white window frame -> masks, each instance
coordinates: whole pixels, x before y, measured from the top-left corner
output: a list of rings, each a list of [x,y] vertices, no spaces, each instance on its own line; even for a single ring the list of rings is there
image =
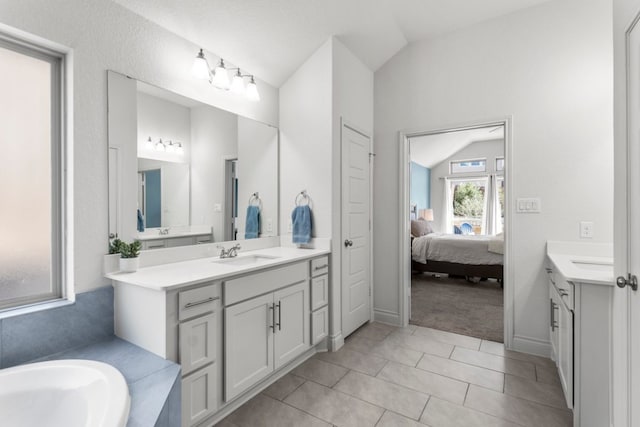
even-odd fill
[[[495,160],[495,170],[498,174],[504,172],[505,160],[506,159],[502,156],[500,157],[496,157]],[[498,162],[501,161],[503,162],[502,168],[500,170],[498,167]]]
[[[69,48],[0,23],[0,46],[13,51],[50,62],[52,66],[52,93],[55,99],[52,103],[51,140],[51,222],[52,226],[51,245],[51,271],[52,291],[47,293],[9,299],[0,302],[0,319],[68,304],[75,302],[74,279],[73,244],[73,115],[72,102],[73,98],[72,81],[73,51]]]
[[[487,173],[487,158],[475,158],[473,159],[461,159],[451,160],[449,163],[449,168],[450,174],[454,175],[458,175],[470,173]],[[470,167],[468,170],[462,171],[454,171],[454,164],[470,163],[473,162],[484,162],[484,169],[474,169]]]

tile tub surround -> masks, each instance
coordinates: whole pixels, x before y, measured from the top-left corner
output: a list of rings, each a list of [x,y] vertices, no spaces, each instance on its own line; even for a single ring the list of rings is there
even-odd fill
[[[110,285],[88,292],[77,294],[75,303],[65,306],[7,318],[0,320],[0,369],[21,364],[56,353],[98,342],[111,338],[114,334],[113,289]]]
[[[483,340],[471,341],[466,337],[411,325],[406,329],[371,322],[346,339],[344,348],[335,353],[319,353],[282,378],[218,424],[223,427],[248,427],[254,425],[256,420],[273,420],[279,426],[317,425],[322,426],[364,426],[463,427],[572,426],[572,415],[565,405],[553,362],[546,358],[505,350],[502,344]]]

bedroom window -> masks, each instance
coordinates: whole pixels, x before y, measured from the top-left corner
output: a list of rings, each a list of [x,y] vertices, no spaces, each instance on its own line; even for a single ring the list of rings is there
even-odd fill
[[[450,162],[450,173],[453,174],[469,173],[482,172],[486,172],[486,159],[473,159],[471,160],[459,160]]]
[[[450,215],[452,215],[453,232],[456,234],[483,234],[483,220],[486,203],[485,200],[487,184],[487,178],[480,179],[458,180],[452,180],[450,189],[452,197],[452,203],[450,211]]]

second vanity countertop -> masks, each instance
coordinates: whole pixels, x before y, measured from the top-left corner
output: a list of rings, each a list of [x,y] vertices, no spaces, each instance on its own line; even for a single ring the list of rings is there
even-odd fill
[[[143,287],[160,291],[166,291],[194,284],[215,280],[219,280],[238,275],[248,273],[297,261],[301,261],[330,253],[327,249],[301,249],[293,247],[273,247],[264,249],[242,252],[234,259],[214,257],[202,258],[142,268],[133,273],[113,272],[104,276],[115,281]],[[233,265],[224,260],[239,260],[243,257],[262,256],[269,257],[248,265]]]
[[[585,283],[601,285],[614,285],[613,264],[613,257],[609,256],[608,250],[603,250],[604,245],[600,244],[582,244],[578,246],[571,244],[575,248],[569,247],[564,247],[561,242],[547,242],[547,256],[556,268],[559,273],[568,281],[576,283]],[[593,246],[593,251],[589,250],[589,245]]]

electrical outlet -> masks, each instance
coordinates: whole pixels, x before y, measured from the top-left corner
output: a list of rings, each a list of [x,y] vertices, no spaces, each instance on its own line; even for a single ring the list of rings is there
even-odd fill
[[[216,203],[215,205],[214,203],[214,212],[222,212],[222,205],[220,203]]]
[[[587,222],[584,221],[580,222],[580,238],[593,238],[594,232],[594,223],[592,222]]]
[[[270,218],[266,220],[266,231],[268,232],[272,232],[273,230],[273,226],[272,219]]]

